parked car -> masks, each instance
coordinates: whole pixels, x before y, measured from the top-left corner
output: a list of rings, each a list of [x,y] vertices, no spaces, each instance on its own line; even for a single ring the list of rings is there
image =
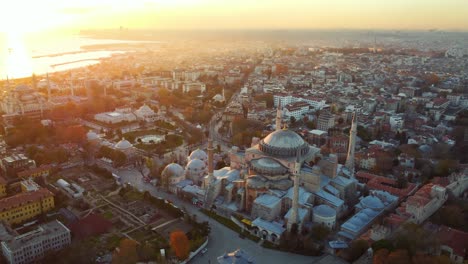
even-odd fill
[[[203,254],[205,254],[208,250],[206,247],[200,252]]]

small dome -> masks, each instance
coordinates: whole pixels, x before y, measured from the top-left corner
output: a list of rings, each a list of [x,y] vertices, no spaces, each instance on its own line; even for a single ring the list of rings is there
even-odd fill
[[[87,135],[87,140],[90,141],[94,140],[99,139],[99,137],[95,132],[90,130],[87,134],[86,137]]]
[[[322,204],[323,205],[319,205],[313,208],[313,214],[318,216],[325,217],[336,217],[336,211],[328,205]]]
[[[21,100],[26,101],[34,100],[35,98],[35,96],[34,95],[29,93],[24,93],[26,94],[21,95]]]
[[[193,159],[188,163],[186,168],[190,171],[194,171],[195,172],[200,171],[204,171],[206,167],[206,165],[202,160],[198,159]]]
[[[208,156],[207,156],[206,152],[200,149],[197,149],[191,153],[189,157],[189,161],[190,160],[198,159],[201,160],[205,162],[208,160]]]
[[[115,143],[115,148],[121,150],[125,150],[131,148],[133,145],[128,141],[124,139],[126,138],[122,138],[121,142],[120,140],[116,145]]]
[[[255,171],[261,174],[278,175],[286,174],[289,170],[288,168],[284,166],[279,162],[274,159],[266,157],[262,157],[264,158],[255,159],[251,161],[252,167]]]
[[[184,175],[184,171],[183,167],[176,163],[170,163],[164,168],[161,174],[161,176],[165,178],[176,177],[181,177]]]
[[[367,208],[375,210],[381,210],[384,208],[384,204],[382,202],[378,197],[370,195],[362,199],[360,203],[365,208]]]

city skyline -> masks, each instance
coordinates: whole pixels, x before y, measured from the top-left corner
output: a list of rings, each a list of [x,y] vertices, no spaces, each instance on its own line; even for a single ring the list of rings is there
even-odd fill
[[[293,1],[286,4],[282,1],[257,1],[253,3],[245,1],[181,0],[170,1],[146,0],[130,1],[126,0],[112,1],[70,1],[64,2],[53,0],[33,1],[23,0],[8,3],[0,19],[0,32],[10,34],[18,34],[35,33],[54,30],[64,31],[84,29],[104,29],[121,27],[135,29],[209,29],[365,29],[424,30],[433,29],[463,31],[468,30],[468,22],[465,18],[468,14],[468,2],[459,0],[441,1],[407,1],[397,0],[390,3],[377,1],[346,1],[342,0],[324,1]],[[21,19],[16,18],[21,13]]]

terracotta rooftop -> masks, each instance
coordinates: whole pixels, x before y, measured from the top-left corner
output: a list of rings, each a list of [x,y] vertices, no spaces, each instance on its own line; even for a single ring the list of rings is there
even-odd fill
[[[413,183],[408,183],[406,188],[399,188],[395,187],[396,185],[396,180],[366,172],[362,171],[358,171],[356,174],[356,178],[359,182],[364,183],[367,185],[369,189],[381,190],[386,191],[393,195],[398,196],[400,199],[409,195],[416,190],[416,185]]]
[[[446,245],[453,249],[454,253],[459,256],[465,257],[465,253],[468,247],[468,233],[456,229],[450,228],[446,226],[441,226],[437,232],[439,240],[440,240],[442,245]]]
[[[48,197],[53,196],[53,193],[49,191],[50,190],[43,188],[38,189],[40,190],[35,191],[25,192],[14,195],[0,200],[0,212],[1,212],[24,205],[41,200]]]
[[[435,185],[432,183],[428,183],[421,188],[412,196],[407,199],[407,203],[415,205],[413,204],[415,204],[419,206],[424,206],[432,200],[431,194],[432,188]]]
[[[0,185],[7,185],[7,180],[1,176],[0,177]]]

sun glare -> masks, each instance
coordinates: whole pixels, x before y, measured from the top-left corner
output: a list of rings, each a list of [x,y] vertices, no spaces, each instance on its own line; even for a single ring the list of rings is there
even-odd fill
[[[31,57],[24,43],[24,36],[9,32],[6,37],[7,39],[6,44],[6,59],[5,61],[6,75],[11,78],[16,78],[20,77],[29,76],[33,73]]]

